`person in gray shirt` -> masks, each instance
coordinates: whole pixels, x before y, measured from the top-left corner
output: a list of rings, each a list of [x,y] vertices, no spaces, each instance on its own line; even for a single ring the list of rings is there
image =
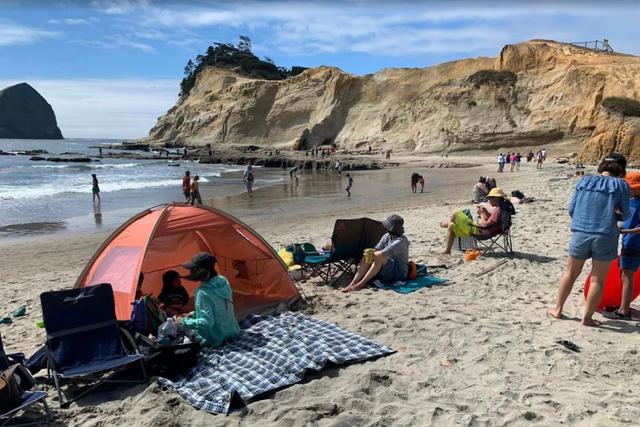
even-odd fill
[[[375,247],[372,254],[365,253],[354,278],[350,284],[341,291],[344,292],[350,292],[359,290],[365,287],[367,283],[375,278],[379,279],[384,283],[392,283],[399,281],[406,280],[409,272],[409,248],[410,242],[404,234],[404,219],[396,214],[390,216],[382,222],[388,232],[381,239]]]

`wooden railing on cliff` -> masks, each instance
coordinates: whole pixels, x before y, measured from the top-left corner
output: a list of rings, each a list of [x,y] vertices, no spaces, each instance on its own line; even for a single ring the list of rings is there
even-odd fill
[[[570,44],[582,48],[600,51],[608,52],[613,53],[614,51],[612,47],[607,39],[603,39],[602,41],[598,40],[593,41],[575,42],[570,42]]]

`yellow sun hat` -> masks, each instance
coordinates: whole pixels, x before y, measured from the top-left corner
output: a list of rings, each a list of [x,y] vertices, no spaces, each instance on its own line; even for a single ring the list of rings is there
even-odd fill
[[[492,197],[504,198],[506,197],[505,194],[501,188],[495,187],[496,188],[491,189],[487,197],[491,198]]]

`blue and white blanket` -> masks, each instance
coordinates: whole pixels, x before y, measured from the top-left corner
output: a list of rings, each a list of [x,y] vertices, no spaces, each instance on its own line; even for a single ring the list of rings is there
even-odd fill
[[[394,353],[392,349],[323,321],[298,313],[287,312],[279,315],[250,316],[241,323],[241,334],[218,349],[207,348],[202,351],[197,365],[186,373],[174,379],[158,378],[160,384],[176,391],[192,405],[199,409],[213,413],[228,413],[234,395],[238,395],[245,404],[257,396],[301,381],[307,370],[320,371],[329,361],[337,365],[358,362]]]

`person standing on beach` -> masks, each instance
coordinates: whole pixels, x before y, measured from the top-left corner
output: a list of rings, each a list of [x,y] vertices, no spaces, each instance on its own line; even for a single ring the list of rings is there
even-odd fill
[[[350,197],[351,195],[351,191],[353,184],[353,179],[350,173],[347,173],[346,175],[347,181],[347,185],[345,189],[346,193],[347,191],[347,196]]]
[[[619,261],[619,265],[621,270],[622,292],[622,296],[619,309],[615,311],[614,315],[619,319],[624,320],[632,320],[630,305],[632,301],[632,295],[634,287],[634,277],[636,272],[640,266],[640,172],[630,172],[626,174],[625,179],[630,188],[632,197],[630,202],[631,210],[631,217],[624,223],[623,228],[620,232],[623,235],[621,253]]]
[[[189,202],[192,207],[197,200],[198,205],[202,205],[202,200],[199,191],[199,177],[200,176],[196,175],[191,182],[190,191],[190,200]]]
[[[591,281],[582,318],[582,324],[586,326],[597,326],[592,318],[602,298],[605,280],[610,268],[611,263],[618,255],[618,235],[617,220],[627,220],[630,216],[630,187],[622,178],[626,175],[626,160],[624,156],[614,153],[604,158],[598,167],[598,175],[582,177],[576,185],[568,210],[572,219],[571,226],[572,236],[569,244],[567,269],[560,280],[555,307],[548,311],[549,316],[559,319],[563,318],[563,308],[576,280],[581,273],[587,259],[592,258]]]
[[[92,178],[92,185],[93,203],[95,204],[96,200],[96,196],[99,204],[101,201],[100,196],[100,192],[99,183],[96,174],[91,174]]]
[[[421,175],[419,175],[418,179],[418,183],[420,186],[420,193],[423,193],[424,189],[425,181],[423,176]]]
[[[189,202],[190,198],[190,192],[191,184],[190,171],[187,170],[184,175],[182,179],[182,187],[186,202]]]
[[[411,176],[410,183],[411,181],[411,191],[412,193],[416,193],[417,191],[417,186],[419,178],[419,174],[415,172],[413,172]]]
[[[248,194],[249,198],[253,198],[253,183],[255,178],[254,175],[252,168],[251,162],[249,160],[245,169],[243,176],[243,183],[245,184]]]
[[[536,168],[538,169],[542,169],[542,164],[543,166],[544,159],[543,155],[541,151],[538,151],[536,154],[536,161],[537,163]]]
[[[520,167],[522,158],[522,155],[518,152],[516,155],[516,171],[520,171]]]

